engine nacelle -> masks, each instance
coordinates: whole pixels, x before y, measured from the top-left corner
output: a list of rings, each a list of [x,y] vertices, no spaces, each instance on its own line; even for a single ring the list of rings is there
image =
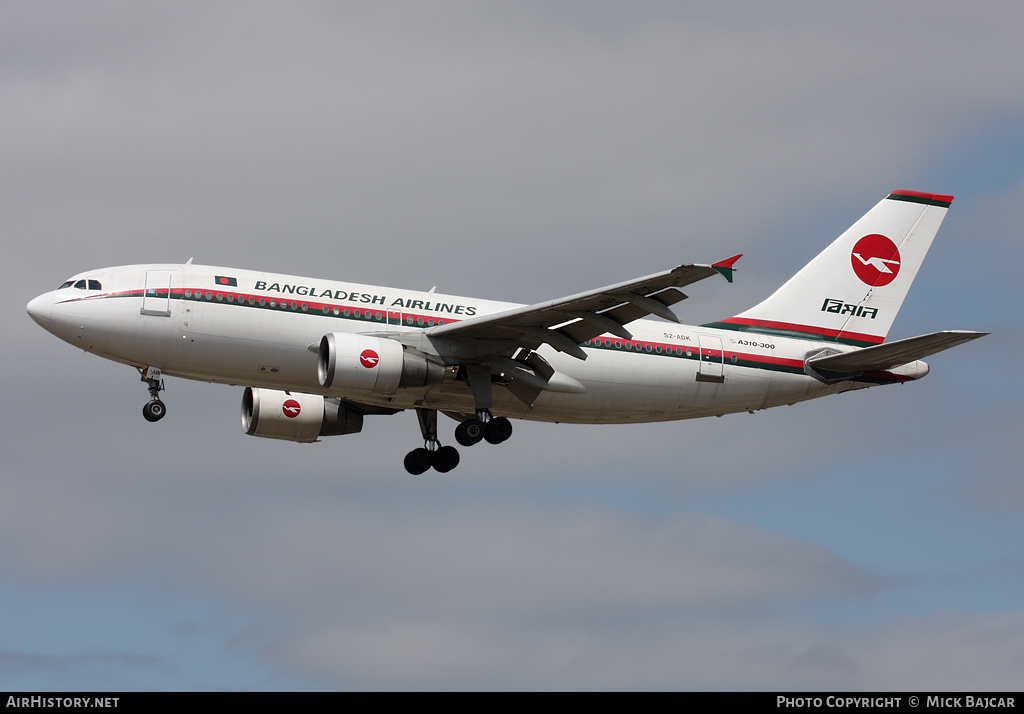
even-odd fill
[[[280,439],[306,443],[315,442],[319,436],[341,435],[359,432],[362,427],[363,415],[348,408],[339,400],[317,395],[247,387],[243,395],[241,414],[242,427],[246,434],[259,437]]]
[[[439,361],[418,350],[403,345],[393,340],[348,333],[329,333],[322,338],[318,355],[318,375],[320,386],[340,392],[355,391],[370,392],[378,394],[394,394],[399,388],[413,388],[443,383],[445,371],[444,365]]]

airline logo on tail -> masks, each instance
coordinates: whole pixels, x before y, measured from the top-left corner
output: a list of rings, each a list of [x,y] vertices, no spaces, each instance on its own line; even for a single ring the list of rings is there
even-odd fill
[[[887,285],[895,279],[899,272],[901,263],[898,248],[890,239],[880,234],[871,234],[863,237],[854,246],[851,257],[852,266],[856,274],[861,281],[870,286],[879,287]]]

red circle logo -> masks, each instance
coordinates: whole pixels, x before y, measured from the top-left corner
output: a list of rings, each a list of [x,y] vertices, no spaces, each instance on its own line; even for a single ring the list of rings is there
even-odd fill
[[[380,359],[378,354],[374,351],[370,349],[366,349],[359,355],[360,362],[364,367],[372,369],[378,365]]]
[[[295,418],[301,413],[301,406],[299,402],[293,399],[289,399],[284,402],[282,409],[285,416],[289,418]]]
[[[871,234],[863,237],[854,246],[851,256],[852,266],[857,276],[865,283],[870,286],[881,287],[889,284],[896,278],[900,270],[901,260],[897,246],[888,238],[879,234]]]

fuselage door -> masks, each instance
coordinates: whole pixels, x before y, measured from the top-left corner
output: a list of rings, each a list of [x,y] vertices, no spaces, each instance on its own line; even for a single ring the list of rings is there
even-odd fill
[[[163,270],[154,270],[145,272],[145,288],[143,298],[143,303],[140,313],[144,315],[167,317],[171,316],[170,303],[170,294],[173,271]]]
[[[696,377],[697,381],[720,383],[724,382],[724,355],[721,338],[710,335],[698,334],[698,340],[700,356],[700,366]]]

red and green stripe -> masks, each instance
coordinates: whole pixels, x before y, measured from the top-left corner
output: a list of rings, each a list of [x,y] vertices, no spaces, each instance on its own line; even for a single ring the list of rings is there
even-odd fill
[[[939,207],[949,208],[954,196],[903,190],[892,192],[887,198],[891,200],[910,202]]]
[[[276,312],[292,312],[339,319],[392,324],[426,329],[434,325],[458,321],[441,319],[428,315],[407,313],[332,303],[288,301],[254,294],[179,288],[170,291],[170,299],[187,301],[210,302]],[[585,348],[688,360],[699,362],[703,359],[720,360],[732,366],[794,374],[805,374],[803,360],[772,356],[646,340],[627,340],[617,337],[599,336],[580,344]],[[731,318],[725,321],[702,325],[706,327],[817,340],[829,340],[828,329],[771,322],[770,327],[743,323],[768,323],[764,321]],[[880,343],[883,339],[875,336],[843,334],[831,340],[861,346]],[[142,298],[146,292],[142,288],[65,301],[91,300],[107,298]],[[857,379],[880,384],[907,380],[887,372],[870,372]]]
[[[820,341],[836,342],[856,346],[868,346],[882,343],[885,337],[869,334],[844,331],[821,327],[767,320],[737,317],[732,317],[721,321],[701,325],[703,327],[734,331]]]

